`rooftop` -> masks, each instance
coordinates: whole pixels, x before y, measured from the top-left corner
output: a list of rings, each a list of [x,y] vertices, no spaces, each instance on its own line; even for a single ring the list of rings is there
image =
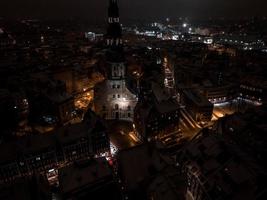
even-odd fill
[[[30,135],[19,139],[19,140],[1,144],[0,147],[0,151],[5,153],[0,153],[0,163],[4,163],[12,161],[16,161],[17,158],[21,155],[37,154],[45,149],[52,149],[56,148],[56,144],[59,142],[60,144],[65,145],[76,141],[82,138],[87,138],[94,130],[98,121],[95,115],[91,113],[85,115],[90,117],[85,118],[83,122],[77,124],[64,126],[56,130],[51,132],[44,135],[38,134],[40,135]]]
[[[156,98],[157,102],[167,101],[170,97],[168,93],[157,83],[156,84],[153,80],[152,85],[152,89],[153,93]]]
[[[164,160],[159,154],[156,149],[149,145],[149,144],[147,145],[141,145],[125,150],[119,152],[118,157],[119,168],[121,169],[123,182],[124,182],[127,190],[134,190],[144,181],[149,178],[153,175],[161,170],[166,166],[166,162]]]
[[[199,94],[195,91],[192,91],[185,89],[184,88],[183,92],[186,96],[188,98],[194,102],[196,104],[200,106],[212,106],[212,104],[203,96]]]
[[[260,176],[266,176],[263,169],[256,163],[254,159],[241,150],[238,146],[228,141],[224,138],[215,134],[209,134],[200,136],[191,142],[186,148],[186,165],[190,172],[196,176],[201,184],[209,194],[212,200],[214,197],[212,191],[214,185],[227,199],[230,195],[234,199],[252,199],[254,198],[262,183],[258,178]],[[241,198],[240,193],[244,196]],[[247,188],[251,188],[248,191]]]
[[[110,179],[111,176],[112,178],[112,171],[108,165],[108,164],[105,158],[98,158],[96,159],[77,162],[70,166],[65,167],[59,170],[59,178],[60,190],[63,194],[67,193],[72,192],[81,188],[93,186],[96,184],[100,183],[102,181],[103,185],[107,183],[105,182],[106,178]]]

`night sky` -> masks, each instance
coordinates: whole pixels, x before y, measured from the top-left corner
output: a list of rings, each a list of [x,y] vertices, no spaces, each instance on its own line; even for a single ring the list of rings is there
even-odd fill
[[[124,20],[129,19],[156,19],[168,17],[188,16],[192,18],[221,17],[236,17],[265,15],[267,11],[267,0],[120,0],[121,13]],[[0,16],[5,17],[30,17],[55,18],[61,19],[68,18],[79,18],[99,21],[103,19],[101,16],[105,15],[108,0],[0,0]]]

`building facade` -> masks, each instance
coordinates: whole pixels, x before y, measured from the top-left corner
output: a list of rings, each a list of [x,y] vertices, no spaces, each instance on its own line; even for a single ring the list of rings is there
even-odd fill
[[[213,111],[213,104],[208,101],[208,99],[201,95],[197,92],[196,91],[192,91],[185,89],[182,91],[181,100],[182,104],[185,105],[186,109],[191,116],[196,122],[201,123],[207,123],[211,120]]]
[[[0,184],[13,181],[18,178],[31,176],[35,173],[48,174],[48,172],[53,171],[79,160],[87,159],[96,156],[106,155],[110,153],[110,144],[108,136],[107,136],[105,127],[100,120],[94,113],[89,111],[85,116],[82,123],[66,126],[46,135],[31,135],[24,138],[19,141],[12,142],[1,145],[1,152],[7,152],[7,154],[2,154],[0,158]]]
[[[141,140],[159,140],[163,142],[163,144],[165,140],[171,140],[179,136],[179,130],[180,107],[177,101],[171,97],[165,89],[158,84],[154,82],[151,83],[151,88],[147,87],[146,88],[142,86],[142,94],[148,94],[147,99],[143,96],[144,99],[140,99],[135,109],[134,121],[134,125],[136,130],[137,137]],[[144,91],[147,90],[147,92]]]

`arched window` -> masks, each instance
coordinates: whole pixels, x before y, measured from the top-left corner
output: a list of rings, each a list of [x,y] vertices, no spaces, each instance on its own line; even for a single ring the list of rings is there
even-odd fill
[[[118,110],[119,109],[119,105],[117,104],[115,104],[115,109]]]

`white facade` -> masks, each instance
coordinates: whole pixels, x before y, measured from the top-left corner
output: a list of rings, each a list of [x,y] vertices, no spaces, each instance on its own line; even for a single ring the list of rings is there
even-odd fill
[[[138,100],[136,96],[129,91],[126,85],[125,74],[125,65],[122,63],[111,63],[111,79],[106,80],[96,87],[95,94],[95,109],[96,113],[106,119],[117,119],[122,120],[133,121],[134,113],[134,109],[136,105]]]

